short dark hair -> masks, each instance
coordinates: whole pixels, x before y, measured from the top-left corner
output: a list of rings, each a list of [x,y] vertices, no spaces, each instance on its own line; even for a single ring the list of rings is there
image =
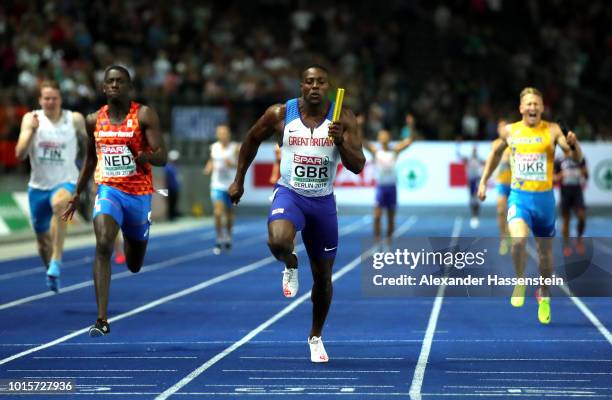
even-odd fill
[[[303,77],[305,72],[309,69],[315,68],[323,71],[329,76],[329,70],[324,66],[320,64],[312,63],[314,64],[307,65],[302,71],[302,77]]]
[[[110,66],[105,69],[104,74],[104,78],[105,80],[107,76],[110,71],[115,70],[116,70],[124,74],[127,79],[127,81],[131,83],[131,77],[129,71],[124,67],[120,65],[115,64]]]

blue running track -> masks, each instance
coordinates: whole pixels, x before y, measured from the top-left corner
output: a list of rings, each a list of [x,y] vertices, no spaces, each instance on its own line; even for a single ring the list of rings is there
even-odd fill
[[[134,275],[123,266],[113,266],[109,314],[112,334],[91,339],[86,332],[97,316],[91,276],[93,249],[92,245],[65,252],[61,294],[47,292],[38,257],[34,255],[0,262],[0,378],[5,389],[8,380],[30,381],[71,380],[76,389],[60,398],[82,398],[86,396],[111,399],[164,398],[212,399],[256,397],[260,398],[323,399],[339,398],[486,399],[527,398],[531,399],[612,398],[612,298],[552,298],[552,323],[545,327],[537,321],[537,304],[530,294],[523,308],[513,309],[506,297],[366,298],[361,293],[360,256],[371,233],[370,217],[346,216],[340,217],[341,237],[335,269],[334,299],[323,337],[331,361],[326,364],[311,364],[306,340],[312,315],[308,290],[312,282],[305,252],[300,246],[300,292],[294,299],[284,299],[281,289],[281,265],[271,257],[267,247],[265,218],[239,217],[232,252],[214,256],[214,228],[202,225],[162,237],[153,230],[144,270]],[[485,217],[476,231],[469,228],[466,217],[415,213],[397,218],[398,236],[496,236],[495,219]],[[589,219],[588,236],[609,236],[608,218]],[[47,399],[49,394],[28,393],[28,398]],[[14,399],[19,395],[3,390],[0,394]]]

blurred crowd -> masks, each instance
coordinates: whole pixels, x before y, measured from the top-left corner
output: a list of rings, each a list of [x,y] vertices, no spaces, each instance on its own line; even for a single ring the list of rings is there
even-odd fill
[[[165,131],[170,131],[170,115],[173,105],[223,105],[229,108],[234,131],[240,135],[268,105],[299,95],[300,68],[315,61],[331,67],[333,84],[347,88],[346,103],[365,116],[368,133],[387,126],[399,138],[409,112],[413,130],[428,140],[464,138],[492,139],[499,117],[518,118],[518,94],[524,86],[536,86],[544,92],[548,119],[566,118],[582,140],[612,140],[611,100],[608,95],[612,90],[612,3],[602,0],[585,2],[553,0],[484,0],[353,2],[329,2],[321,0],[196,1],[100,0],[3,0],[0,7],[0,140],[17,138],[21,115],[36,104],[38,82],[45,76],[60,81],[66,107],[87,113],[102,104],[98,89],[105,65],[116,63],[126,66],[133,75],[138,99],[159,109]]]

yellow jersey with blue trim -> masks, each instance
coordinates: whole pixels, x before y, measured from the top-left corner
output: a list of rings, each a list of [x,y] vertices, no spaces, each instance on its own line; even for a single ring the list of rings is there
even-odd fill
[[[531,192],[543,192],[552,190],[553,184],[554,145],[550,129],[551,123],[543,120],[536,127],[530,127],[524,124],[523,121],[516,122],[510,125],[509,133],[507,142],[511,150],[510,161],[512,176],[511,189],[515,190]]]

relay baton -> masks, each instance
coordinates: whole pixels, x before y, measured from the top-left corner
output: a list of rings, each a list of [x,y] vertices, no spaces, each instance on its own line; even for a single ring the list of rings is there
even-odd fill
[[[342,109],[342,105],[345,91],[344,88],[338,88],[336,94],[336,96],[334,108],[332,121],[335,122],[339,120],[340,118],[341,113]]]
[[[332,119],[332,122],[337,122],[340,118],[342,107],[343,100],[344,96],[344,91],[346,91],[342,88],[338,88],[336,93],[336,97],[334,107]]]

